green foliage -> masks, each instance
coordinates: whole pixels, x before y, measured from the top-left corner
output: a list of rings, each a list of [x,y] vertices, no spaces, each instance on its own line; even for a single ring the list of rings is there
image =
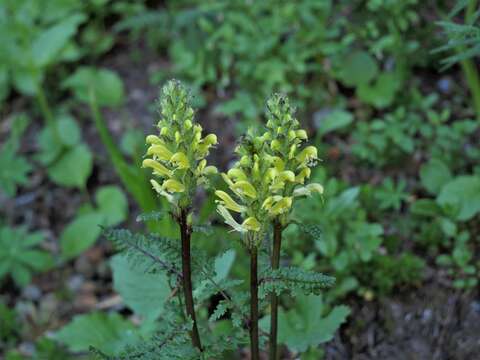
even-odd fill
[[[98,312],[93,312],[86,315],[78,315],[74,317],[73,321],[65,326],[57,332],[54,336],[56,340],[66,345],[70,350],[75,352],[88,351],[92,346],[110,355],[118,355],[127,346],[139,341],[140,337],[133,324],[129,321],[122,318],[119,314],[113,313],[109,314]]]
[[[60,242],[63,258],[70,258],[79,254],[95,243],[101,232],[101,226],[113,226],[117,225],[126,219],[128,211],[128,204],[125,196],[121,189],[116,186],[104,186],[98,190],[95,195],[96,207],[88,205],[81,208],[74,220],[65,227],[60,237]]]
[[[345,320],[350,313],[350,309],[345,306],[337,306],[332,309],[328,308],[323,300],[322,296],[310,295],[299,295],[296,299],[296,306],[290,310],[286,311],[281,309],[279,313],[279,342],[285,344],[293,352],[303,352],[307,351],[309,347],[317,346],[332,339],[336,331]],[[266,331],[268,322],[262,319],[262,326]]]
[[[15,196],[16,194],[18,185],[26,185],[28,182],[27,174],[31,171],[32,167],[25,157],[24,157],[19,154],[20,146],[20,139],[29,122],[29,118],[24,115],[17,115],[12,121],[12,128],[9,139],[0,147],[0,190],[8,196]]]
[[[133,266],[124,255],[117,255],[112,258],[111,263],[113,278],[113,285],[116,292],[120,295],[127,306],[144,319],[149,320],[155,320],[165,310],[163,305],[173,290],[169,288],[169,284],[166,275],[159,273],[149,273],[150,268],[147,263]]]
[[[287,291],[294,294],[299,293],[319,295],[324,289],[327,289],[333,286],[335,282],[335,278],[319,273],[308,271],[295,267],[281,267],[281,268],[264,272],[260,281],[261,283],[261,291],[265,294],[273,292],[277,293],[278,296],[283,292]]]
[[[21,287],[30,284],[32,273],[46,270],[53,265],[53,260],[52,255],[37,246],[43,241],[43,235],[40,233],[29,233],[25,227],[12,228],[7,226],[0,226],[0,279],[10,275],[17,285]]]

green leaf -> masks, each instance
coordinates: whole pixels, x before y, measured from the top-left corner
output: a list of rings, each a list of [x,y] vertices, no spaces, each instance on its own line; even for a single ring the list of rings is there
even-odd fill
[[[452,175],[449,168],[445,163],[440,160],[436,159],[431,159],[428,163],[423,165],[420,170],[420,178],[423,186],[432,194],[438,194],[444,185],[452,179]]]
[[[102,213],[94,212],[79,216],[66,226],[60,237],[60,242],[63,258],[70,258],[76,256],[91,246],[97,239],[101,232],[100,224],[102,226],[105,219]]]
[[[328,133],[345,127],[349,125],[353,120],[353,116],[350,112],[343,110],[338,109],[331,112],[321,120],[318,126],[318,130],[321,135],[324,135]]]
[[[79,67],[77,71],[63,82],[62,86],[65,88],[71,89],[79,101],[86,103],[90,103],[91,97],[91,92],[94,96],[96,101],[99,106],[110,106],[114,107],[119,106],[124,102],[124,90],[123,83],[115,72],[105,69],[98,69],[91,67]]]
[[[84,188],[87,180],[92,170],[93,162],[92,155],[88,147],[84,144],[79,144],[66,152],[65,154],[48,169],[48,175],[54,182],[62,186]]]
[[[378,66],[375,60],[371,56],[370,54],[364,51],[357,51],[348,55],[344,62],[342,63],[342,67],[340,73],[341,80],[348,86],[357,86],[369,83],[372,80],[377,76],[378,70]]]
[[[52,63],[59,54],[60,51],[65,47],[67,43],[75,34],[79,25],[86,19],[86,16],[82,14],[75,14],[70,16],[42,32],[38,36],[34,41],[32,45],[32,58],[37,67],[42,67]]]
[[[336,331],[345,320],[350,313],[350,309],[346,306],[335,306],[325,317],[325,306],[321,296],[311,295],[301,295],[296,298],[296,306],[287,312],[280,308],[279,315],[279,326],[278,341],[288,346],[289,350],[295,352],[303,352],[307,351],[309,347],[315,347],[332,339]],[[268,318],[263,318],[260,325],[264,331],[268,330]]]
[[[132,309],[137,314],[148,320],[155,320],[164,310],[163,306],[171,291],[169,287],[168,279],[165,274],[157,272],[151,274],[147,273],[148,269],[146,263],[137,263],[133,264],[123,255],[116,255],[111,259],[111,264],[113,275],[114,288],[121,296],[126,305]]]
[[[426,199],[420,199],[416,201],[411,205],[410,209],[413,214],[427,216],[435,216],[440,215],[442,214],[442,210],[439,206],[434,200]]]
[[[55,122],[58,135],[63,145],[67,147],[72,147],[80,142],[81,138],[81,131],[75,119],[71,115],[67,114],[61,114],[56,118],[56,122]]]
[[[126,197],[123,192],[119,187],[115,186],[104,186],[98,190],[95,197],[99,212],[103,214],[105,219],[104,224],[106,226],[113,226],[117,225],[126,219],[128,210],[128,202]]]
[[[480,212],[480,177],[476,176],[468,176],[466,175],[457,177],[443,186],[437,199],[437,203],[443,207],[453,207],[456,211],[456,219],[462,221],[466,221],[471,219],[478,213]]]
[[[73,321],[65,326],[53,336],[56,340],[66,345],[73,352],[80,352],[87,351],[92,346],[111,356],[119,354],[126,346],[137,342],[139,338],[132,323],[124,319],[118,314],[114,313],[108,314],[98,312],[94,312],[86,315],[78,315],[74,317]]]
[[[372,84],[365,83],[360,85],[357,90],[357,94],[360,99],[365,102],[378,108],[384,108],[390,105],[393,101],[398,90],[399,90],[401,83],[395,74],[391,73],[383,73],[378,76],[376,81]]]
[[[49,269],[53,264],[53,259],[50,253],[42,250],[36,246],[43,241],[44,237],[41,233],[28,233],[25,227],[14,228],[6,227],[0,227],[0,279],[10,273],[15,282],[19,286],[26,286],[30,281],[32,271],[43,271]]]
[[[17,153],[17,147],[15,143],[8,140],[0,150],[0,192],[4,192],[8,196],[15,196],[18,185],[26,185],[28,182],[27,174],[31,171],[32,168],[28,161]]]

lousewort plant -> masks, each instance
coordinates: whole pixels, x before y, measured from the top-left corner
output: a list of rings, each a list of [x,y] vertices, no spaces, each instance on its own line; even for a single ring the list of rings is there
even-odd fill
[[[212,134],[202,137],[202,128],[194,122],[194,111],[190,105],[188,92],[178,81],[170,81],[163,87],[159,103],[161,119],[158,123],[158,135],[148,135],[146,141],[149,146],[142,166],[153,170],[151,184],[156,193],[167,199],[172,217],[179,224],[180,240],[168,238],[163,234],[137,234],[122,229],[107,229],[104,234],[114,242],[132,266],[138,266],[153,273],[162,272],[168,280],[171,291],[154,326],[154,332],[145,339],[129,346],[116,359],[218,359],[226,352],[237,349],[250,341],[251,359],[258,360],[266,332],[259,329],[259,317],[268,311],[263,307],[270,295],[272,320],[270,342],[271,356],[276,357],[276,338],[278,297],[282,292],[314,294],[333,284],[334,279],[325,275],[292,267],[278,268],[282,231],[291,221],[289,216],[296,197],[323,191],[319,184],[304,185],[310,174],[310,167],[318,160],[315,147],[303,145],[307,138],[305,131],[301,130],[287,99],[276,95],[268,101],[267,130],[260,137],[255,129],[248,131],[235,150],[238,160],[233,167],[221,175],[228,186],[226,191],[216,190],[217,211],[234,231],[238,232],[250,256],[250,292],[241,288],[242,280],[227,278],[228,270],[218,270],[217,265],[230,268],[235,258],[224,255],[235,253],[232,249],[215,257],[210,256],[191,244],[192,233],[206,227],[195,223],[193,213],[193,200],[198,186],[209,188],[209,177],[217,172],[215,167],[207,165],[206,157],[218,139]],[[199,319],[195,312],[194,299],[198,307],[205,301],[214,306],[206,323],[204,310]],[[274,248],[270,267],[264,241],[271,236],[273,223]],[[141,215],[143,221],[161,220],[162,212]],[[229,320],[232,327],[216,327],[215,322]],[[94,353],[105,359],[111,359],[94,348]]]
[[[289,224],[289,218],[294,200],[298,197],[311,195],[315,193],[323,194],[323,187],[317,183],[305,184],[311,173],[310,168],[317,163],[317,149],[313,146],[303,146],[304,142],[308,139],[306,131],[299,128],[299,122],[294,116],[294,111],[287,97],[275,94],[267,102],[267,132],[262,136],[268,142],[267,151],[273,158],[275,173],[286,180],[279,186],[273,187],[274,195],[268,198],[264,205],[267,209],[273,209],[280,201],[284,204],[279,211],[274,211],[271,218],[273,225],[273,245],[271,259],[271,266],[273,270],[279,269],[280,254],[283,229]],[[271,298],[270,347],[269,359],[273,360],[277,358],[278,296],[272,291]]]
[[[164,86],[160,100],[161,118],[158,124],[159,135],[148,135],[146,141],[150,146],[147,151],[147,158],[143,162],[143,166],[153,169],[153,174],[155,178],[150,180],[155,191],[160,195],[165,197],[172,206],[172,215],[180,227],[182,262],[182,281],[186,312],[193,322],[191,336],[193,345],[202,351],[201,341],[198,330],[192,293],[190,243],[192,230],[191,215],[192,200],[199,185],[206,183],[208,175],[216,173],[216,167],[208,166],[205,158],[208,154],[211,147],[217,143],[216,135],[210,134],[202,138],[202,127],[194,122],[194,109],[190,106],[188,92],[179,82],[172,80]]]

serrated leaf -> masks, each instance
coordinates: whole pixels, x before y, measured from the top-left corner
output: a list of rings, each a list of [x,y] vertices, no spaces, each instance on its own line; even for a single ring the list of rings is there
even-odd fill
[[[164,309],[163,305],[171,292],[166,275],[163,273],[146,273],[149,269],[146,263],[137,263],[133,264],[123,255],[117,255],[112,258],[111,263],[113,274],[114,288],[121,296],[126,305],[132,309],[137,314],[148,320],[154,320],[162,313]]]

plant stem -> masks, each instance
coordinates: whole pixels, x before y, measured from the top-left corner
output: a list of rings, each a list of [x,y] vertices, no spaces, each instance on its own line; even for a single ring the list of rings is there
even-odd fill
[[[179,220],[179,223],[181,235],[182,267],[182,271],[183,279],[182,283],[185,301],[186,312],[193,322],[192,330],[189,332],[192,340],[192,344],[202,352],[202,348],[198,330],[194,306],[192,290],[191,271],[191,260],[190,249],[191,229],[187,222],[188,209],[181,209]]]
[[[251,360],[259,360],[259,346],[258,323],[258,263],[257,248],[254,244],[250,250],[251,261],[250,264],[250,290],[251,294],[250,307],[250,332],[251,354]]]
[[[271,294],[271,310],[270,333],[270,349],[269,360],[277,360],[277,344],[278,322],[278,297],[274,290]],[[271,260],[271,266],[273,270],[278,269],[280,260],[280,254],[282,235],[282,227],[281,223],[276,219],[273,224],[274,229],[273,234],[273,248]]]
[[[42,87],[38,86],[37,88],[36,97],[43,117],[46,124],[52,132],[55,143],[56,141],[59,145],[61,143],[60,138],[57,127],[55,125],[54,121],[54,117]]]

